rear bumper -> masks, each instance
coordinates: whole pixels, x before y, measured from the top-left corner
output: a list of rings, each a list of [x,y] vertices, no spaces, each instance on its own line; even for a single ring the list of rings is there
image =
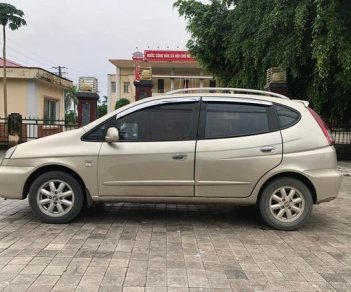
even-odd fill
[[[328,202],[336,198],[339,192],[341,186],[342,178],[342,174],[335,169],[320,169],[318,170],[310,170],[304,172],[305,176],[311,181],[314,186],[316,190],[317,198],[317,203]]]
[[[22,199],[22,194],[24,185],[27,179],[32,172],[34,168],[32,167],[22,167],[4,166],[0,166],[0,197],[8,199]]]

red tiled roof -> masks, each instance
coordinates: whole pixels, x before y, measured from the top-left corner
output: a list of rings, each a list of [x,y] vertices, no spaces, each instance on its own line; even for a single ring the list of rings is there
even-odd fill
[[[6,66],[9,67],[25,67],[21,65],[8,59],[6,59]],[[4,59],[2,58],[0,58],[0,67],[3,67],[4,65]]]

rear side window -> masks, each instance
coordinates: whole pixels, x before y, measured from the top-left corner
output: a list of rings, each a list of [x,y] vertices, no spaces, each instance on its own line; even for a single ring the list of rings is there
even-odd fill
[[[276,105],[276,110],[280,127],[282,129],[290,127],[297,123],[300,119],[300,117],[299,113],[294,110],[293,110],[290,108],[278,105]]]
[[[205,124],[204,129],[204,138],[218,138],[251,135],[269,132],[269,125],[267,109],[269,107],[260,105],[250,104],[228,103],[222,103],[210,102],[206,104],[206,116],[203,122]]]

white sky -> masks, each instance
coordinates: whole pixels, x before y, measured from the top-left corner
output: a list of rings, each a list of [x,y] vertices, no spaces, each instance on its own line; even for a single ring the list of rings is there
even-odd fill
[[[173,8],[174,0],[25,0],[4,0],[24,12],[27,25],[16,31],[7,30],[7,57],[23,65],[39,67],[52,71],[52,67],[60,65],[68,68],[66,77],[77,83],[79,76],[93,76],[98,77],[100,96],[107,95],[107,73],[115,73],[114,66],[107,60],[112,59],[130,59],[137,46],[142,51],[147,48],[154,49],[167,49],[167,45],[171,49],[184,49],[189,35],[185,29],[186,24],[184,19],[179,16],[177,9]]]

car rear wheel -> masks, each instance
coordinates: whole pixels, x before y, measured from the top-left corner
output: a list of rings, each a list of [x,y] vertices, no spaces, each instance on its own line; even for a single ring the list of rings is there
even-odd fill
[[[313,205],[312,195],[308,187],[302,182],[293,178],[279,178],[269,183],[264,189],[259,201],[259,210],[264,221],[271,227],[282,230],[294,230],[306,223],[311,213]]]
[[[68,223],[78,216],[82,209],[84,202],[84,195],[81,186],[75,178],[69,174],[59,171],[52,171],[40,175],[32,184],[29,191],[29,196],[28,198],[30,207],[35,215],[44,222],[49,223]]]

